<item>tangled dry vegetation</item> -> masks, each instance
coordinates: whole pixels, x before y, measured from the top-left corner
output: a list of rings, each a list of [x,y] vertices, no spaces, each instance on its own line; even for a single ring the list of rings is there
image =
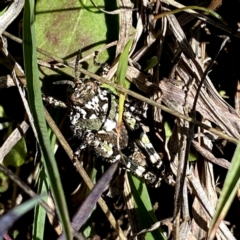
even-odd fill
[[[134,5],[131,1],[123,0],[119,2],[119,9],[114,12],[105,11],[104,14],[117,14],[119,18],[119,38],[97,50],[100,54],[110,48],[115,48],[115,57],[108,61],[111,68],[104,79],[80,67],[79,71],[85,75],[102,82],[111,80],[116,73],[119,57],[130,39],[134,39],[128,57],[127,79],[131,82],[131,91],[119,87],[110,82],[116,89],[142,101],[148,103],[148,113],[144,128],[166,167],[166,174],[170,174],[175,184],[168,184],[163,180],[159,188],[146,187],[142,181],[133,191],[133,183],[121,169],[115,174],[108,188],[99,190],[103,198],[98,200],[100,207],[85,209],[84,216],[93,212],[81,230],[85,236],[74,233],[78,239],[90,238],[95,239],[169,239],[207,239],[208,232],[227,172],[230,167],[234,151],[240,137],[239,71],[240,59],[239,34],[238,30],[240,2],[215,0],[202,2],[203,6],[212,11],[195,8],[183,8],[187,5],[198,5],[188,1],[177,2],[172,0],[136,1]],[[1,54],[0,101],[2,112],[0,117],[1,127],[0,135],[1,139],[0,158],[3,162],[1,169],[8,177],[2,176],[0,200],[4,215],[25,200],[34,196],[37,191],[36,185],[45,175],[42,171],[38,178],[33,174],[41,170],[40,152],[36,146],[35,132],[29,126],[33,124],[30,113],[24,113],[29,109],[25,94],[26,82],[22,58],[20,45],[13,45],[14,41],[22,43],[21,39],[17,38],[5,31],[10,22],[6,21],[5,25],[0,25],[2,36]],[[77,139],[72,137],[67,118],[68,110],[52,109],[47,105],[58,124],[59,130],[55,125],[49,114],[45,112],[46,120],[57,136],[55,156],[71,218],[75,214],[79,214],[78,208],[84,201],[93,185],[91,181],[85,173],[85,169],[96,183],[104,171],[102,165],[107,169],[109,164],[98,160],[89,150],[77,163],[69,161],[73,154],[71,148],[75,149],[79,144]],[[224,221],[216,232],[216,239],[238,239],[240,232],[239,203],[237,194]],[[12,234],[12,239],[31,239],[34,232],[31,227],[32,223],[36,224],[39,216],[32,212],[13,225],[5,237]],[[48,201],[41,204],[48,210],[48,221],[43,223],[43,239],[54,239],[63,232],[58,221],[51,216],[57,210],[50,197]],[[74,64],[60,59],[52,55],[49,49],[37,49],[40,53],[48,56],[49,62],[38,59],[39,67],[55,69],[70,68],[73,74]],[[143,189],[147,189],[153,208],[149,211],[140,200]],[[82,65],[96,54],[93,50],[91,55],[85,56],[79,61]],[[20,1],[14,1],[19,9],[10,13],[17,17],[24,5],[18,6]],[[61,95],[65,98],[66,90],[63,86],[53,86],[57,89],[61,89]],[[75,229],[80,229],[79,220],[73,220]],[[22,136],[25,140],[13,148]],[[150,221],[144,224],[144,218],[149,218],[146,214],[150,215]],[[12,164],[10,159],[17,159],[17,163]],[[98,201],[91,196],[89,202]],[[10,3],[2,1],[5,7]],[[39,79],[44,83],[45,79]],[[217,16],[212,13],[217,12]]]

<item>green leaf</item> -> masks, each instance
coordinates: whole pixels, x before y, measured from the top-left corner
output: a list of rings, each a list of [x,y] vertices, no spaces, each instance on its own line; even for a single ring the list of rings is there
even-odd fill
[[[150,57],[152,58],[148,60],[147,59],[146,66],[144,69],[144,71],[149,71],[147,70],[151,69],[156,66],[159,62],[157,56],[152,56],[154,57]]]
[[[170,126],[168,122],[164,122],[164,127],[166,138],[168,141],[171,136],[173,132],[171,127]]]
[[[165,132],[166,140],[169,141],[169,138],[172,136],[173,132],[168,122],[164,122],[164,128]],[[188,160],[191,162],[198,160],[197,159],[196,153],[195,155],[192,151],[189,153]]]
[[[118,67],[116,73],[117,82],[118,84],[127,88],[131,87],[129,82],[126,78],[127,69],[128,65],[128,54],[132,45],[133,41],[133,39],[129,40],[120,56],[119,61]],[[124,109],[125,95],[124,93],[120,93],[119,96],[118,118],[118,127],[117,125],[118,138],[117,136],[118,145],[119,147],[119,139],[121,130],[122,118]]]
[[[132,194],[134,198],[136,206],[135,210],[136,210],[138,218],[140,222],[142,229],[146,229],[150,227],[152,225],[157,222],[157,219],[153,211],[153,210],[151,202],[146,185],[143,180],[138,178],[131,174],[128,174],[129,181],[131,188]],[[146,240],[153,240],[155,239],[166,240],[165,236],[164,236],[162,231],[160,227],[158,229],[152,232],[148,232],[145,237]]]
[[[197,157],[194,153],[190,152],[188,156],[188,160],[191,162],[193,162],[197,160]]]
[[[70,1],[66,0],[56,1],[40,0],[42,1],[36,1],[36,32],[37,46],[50,52],[54,55],[69,60],[74,60],[79,49],[81,49],[81,54],[85,57],[109,43],[118,39],[118,15],[108,15],[99,11],[92,5],[90,1]],[[68,68],[55,70],[48,69],[44,67],[40,67],[43,72],[43,76],[48,76],[54,74],[61,74],[62,71],[72,74],[72,70]],[[99,62],[105,63],[109,57],[109,56],[114,54],[114,49],[109,49],[99,54],[98,59]],[[93,58],[90,58],[84,66],[85,69],[87,67],[89,71],[94,72],[99,68],[93,64]],[[107,10],[116,9],[117,5],[116,1],[109,1],[106,5]],[[94,2],[99,6],[105,6],[105,0],[95,0]],[[51,60],[41,55],[41,59],[47,61]]]
[[[34,210],[34,214],[33,233],[33,239],[43,239],[45,229],[46,211],[41,205],[37,205]],[[44,166],[42,164],[40,171],[40,173],[38,179],[38,194],[41,195],[49,191],[49,184],[46,178],[46,174]],[[53,150],[56,143],[56,136],[50,128],[48,131],[49,133],[52,148]],[[47,196],[42,199],[47,202],[47,200],[48,196],[46,195]],[[57,112],[58,113],[60,111],[54,111],[57,109],[54,109],[53,112]],[[42,161],[40,162],[43,162],[43,158]]]
[[[126,82],[126,76],[128,64],[128,55],[133,42],[133,39],[129,40],[120,56],[119,61],[118,67],[116,73],[117,82],[118,84],[127,88],[129,87],[128,82],[127,80]]]
[[[11,150],[5,157],[3,162],[5,166],[12,165],[10,166],[18,167],[24,164],[25,160],[27,156],[27,149],[25,139],[22,137],[14,146]]]
[[[29,200],[14,208],[0,218],[0,237],[4,237],[3,236],[13,224],[16,221],[23,215],[27,212],[34,207],[35,204],[40,201],[41,197],[40,195],[39,197],[33,198]]]
[[[240,182],[239,178],[240,174],[240,144],[239,142],[235,151],[230,168],[226,177],[220,198],[212,221],[211,226],[209,231],[210,239],[213,239],[217,229],[220,223],[225,217],[230,207],[233,200],[236,195],[236,192],[239,186]]]
[[[118,95],[118,94],[117,90],[113,87],[107,84],[102,84],[101,87],[104,88],[109,89],[113,94]]]
[[[1,122],[0,125],[0,130],[4,129],[5,128],[9,127],[10,124],[9,121],[6,120],[6,122]],[[0,105],[0,118],[7,118],[6,113],[5,115],[4,107],[3,109],[2,105]]]
[[[45,224],[46,216],[46,211],[42,206],[38,205],[37,205],[34,210],[34,214],[33,231],[33,239],[44,239]],[[39,179],[38,184],[38,193],[41,194],[46,193],[48,190],[48,186],[47,184],[45,172],[43,168],[41,170]],[[43,199],[45,201],[47,201],[47,196],[48,198],[47,194]]]
[[[9,166],[10,165],[16,167],[20,167],[25,162],[27,155],[27,149],[26,145],[25,138],[22,137],[13,147],[10,151],[4,158],[3,162],[5,166]],[[8,130],[8,136],[10,136],[13,131],[13,124],[10,124]]]
[[[5,15],[3,14],[7,11],[8,7],[9,6],[5,7],[1,12],[0,10],[0,16]]]
[[[7,189],[8,191],[9,184],[8,177],[2,172],[0,172],[0,193],[5,192]]]
[[[0,117],[3,118],[1,117],[6,117],[6,115],[3,107],[2,106],[1,104],[0,107]]]
[[[25,72],[27,81],[27,85],[29,102],[32,113],[34,119],[34,123],[36,128],[38,139],[46,171],[50,184],[51,188],[58,212],[61,223],[62,222],[64,233],[67,239],[72,239],[70,223],[69,217],[60,178],[52,149],[51,148],[50,141],[48,136],[46,122],[44,116],[44,112],[41,95],[40,88],[38,73],[37,56],[36,51],[35,30],[35,26],[34,24],[35,20],[34,11],[35,9],[34,2],[30,0],[26,0],[24,8],[23,29],[23,40],[24,60]]]

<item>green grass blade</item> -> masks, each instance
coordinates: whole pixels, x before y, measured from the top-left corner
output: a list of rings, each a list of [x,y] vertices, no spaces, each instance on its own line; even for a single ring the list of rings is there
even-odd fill
[[[14,208],[0,218],[0,239],[4,235],[13,224],[16,221],[23,215],[30,210],[39,202],[42,197],[43,196],[39,196],[35,198],[33,198],[31,199]]]
[[[43,158],[46,171],[50,184],[51,188],[58,212],[60,220],[62,223],[64,232],[66,236],[66,239],[72,239],[71,232],[70,222],[63,190],[62,188],[61,181],[57,168],[47,131],[46,121],[45,121],[42,101],[41,97],[40,86],[39,82],[37,61],[36,48],[35,36],[34,17],[34,2],[30,0],[26,0],[24,9],[23,32],[23,39],[24,61],[28,92],[29,102],[38,136],[39,143]]]
[[[239,142],[236,149],[233,157],[231,166],[226,177],[226,178],[222,191],[217,207],[216,211],[213,218],[209,232],[210,239],[213,239],[217,229],[219,225],[226,215],[228,210],[230,207],[233,200],[236,195],[236,192],[239,186],[240,166],[240,144]]]
[[[132,39],[130,40],[129,40],[120,56],[119,61],[118,67],[116,73],[117,82],[118,84],[127,88],[131,87],[129,82],[126,78],[127,69],[128,65],[128,55],[133,42],[133,39]],[[121,131],[122,118],[124,109],[125,95],[125,94],[120,92],[119,96],[118,119],[118,125],[117,129],[118,133],[122,132]],[[119,134],[118,135],[118,142],[119,140]]]
[[[152,225],[157,222],[157,219],[153,211],[152,205],[148,192],[146,185],[143,180],[138,178],[131,174],[128,174],[129,182],[131,187],[132,195],[133,195],[136,206],[136,212],[138,216],[139,221],[141,225],[142,229],[147,229]],[[145,237],[146,240],[152,240],[157,239],[162,240],[166,240],[165,236],[160,228],[158,228],[158,229],[152,232],[148,232]]]
[[[45,228],[46,212],[46,211],[42,206],[38,205],[35,207],[34,214],[33,233],[33,239],[43,239],[44,235]],[[47,183],[45,177],[45,173],[43,169],[41,169],[40,178],[39,177],[38,188],[38,193],[40,194],[45,193],[48,191],[47,187]],[[42,199],[45,201],[47,201],[47,196]]]
[[[34,210],[34,216],[33,231],[32,236],[33,234],[33,239],[43,239],[45,230],[46,211],[42,206],[38,205],[37,205]],[[43,195],[43,193],[45,193],[49,191],[49,185],[47,181],[44,166],[42,166],[40,170],[40,172],[38,180],[37,179],[38,185],[38,193],[39,195]],[[53,130],[49,129],[49,134],[51,141],[52,148],[53,150],[56,143],[56,135],[51,131]],[[47,200],[48,196],[44,197],[43,196],[43,200],[47,202]]]
[[[128,55],[133,42],[133,39],[129,40],[124,49],[121,55],[120,56],[118,67],[116,73],[117,83],[122,86],[127,87],[126,84],[126,76],[128,64]]]

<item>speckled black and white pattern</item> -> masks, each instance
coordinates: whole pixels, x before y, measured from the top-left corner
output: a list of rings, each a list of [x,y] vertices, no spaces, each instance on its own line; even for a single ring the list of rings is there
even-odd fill
[[[74,135],[82,140],[82,145],[78,147],[80,151],[88,147],[92,148],[96,155],[110,162],[113,162],[119,160],[126,169],[143,178],[152,185],[159,186],[161,179],[154,173],[147,170],[149,164],[159,169],[162,165],[161,159],[155,150],[146,134],[139,123],[138,124],[140,114],[144,117],[146,110],[143,112],[139,111],[137,104],[132,104],[127,101],[125,105],[124,118],[125,125],[122,126],[120,140],[120,152],[117,146],[117,133],[116,131],[118,115],[118,105],[114,95],[108,90],[100,87],[96,81],[92,80],[84,80],[86,81],[77,80],[74,86],[70,86],[68,99],[70,108],[70,122]],[[134,139],[129,139],[128,131],[133,132]],[[78,154],[79,150],[75,153]],[[149,160],[149,163],[145,160]]]
[[[94,80],[79,80],[68,83],[68,103],[65,104],[54,100],[53,98],[45,98],[49,103],[59,107],[67,107],[70,109],[69,118],[71,126],[70,127],[75,137],[81,140],[81,144],[75,153],[75,157],[78,157],[81,151],[89,147],[93,150],[97,156],[109,162],[113,162],[117,160],[121,162],[123,167],[138,176],[144,178],[146,182],[156,187],[160,186],[161,179],[160,175],[164,170],[160,156],[156,152],[147,135],[141,126],[142,118],[146,119],[147,105],[136,100],[132,101],[126,101],[123,115],[124,123],[121,128],[119,144],[120,149],[117,148],[117,131],[116,131],[118,115],[118,106],[116,97],[108,90],[100,87],[98,83]],[[152,169],[157,169],[155,174]]]

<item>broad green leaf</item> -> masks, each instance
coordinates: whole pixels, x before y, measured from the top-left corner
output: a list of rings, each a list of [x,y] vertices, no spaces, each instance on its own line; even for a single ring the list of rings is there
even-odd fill
[[[35,31],[35,27],[34,23],[35,19],[34,13],[35,9],[34,2],[30,0],[26,0],[24,8],[23,29],[23,45],[25,73],[27,81],[27,86],[29,102],[37,133],[39,143],[46,171],[50,184],[51,188],[58,212],[61,223],[62,222],[64,233],[67,239],[72,239],[70,223],[66,202],[64,197],[64,193],[62,187],[61,182],[53,152],[51,148],[50,141],[48,136],[46,122],[44,116],[44,110],[42,102],[39,80],[38,73],[37,57],[36,50]]]
[[[37,46],[59,57],[69,60],[74,60],[79,49],[81,49],[82,56],[85,57],[109,43],[118,39],[118,15],[108,15],[99,11],[92,5],[90,1],[69,1],[65,0],[57,1],[52,1],[42,0],[36,2],[36,32]],[[106,1],[100,0],[93,1],[100,7],[109,10],[117,9],[117,5],[116,1],[111,1],[105,6]],[[73,70],[65,69],[52,70],[41,67],[43,75],[48,76],[54,74],[58,74],[64,71],[71,74]],[[114,56],[114,49],[112,48],[99,54],[98,61],[102,63],[106,62],[110,55]],[[100,67],[94,66],[92,57],[87,62],[87,64],[82,66],[90,71],[94,72]],[[40,55],[41,59],[47,61],[52,60]]]
[[[236,195],[236,192],[239,186],[240,182],[239,178],[240,176],[240,144],[239,142],[235,151],[230,168],[226,177],[224,184],[216,210],[216,211],[213,218],[209,232],[210,239],[213,239],[218,227],[221,222],[225,217],[231,205],[233,200]]]

